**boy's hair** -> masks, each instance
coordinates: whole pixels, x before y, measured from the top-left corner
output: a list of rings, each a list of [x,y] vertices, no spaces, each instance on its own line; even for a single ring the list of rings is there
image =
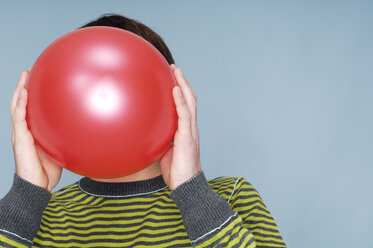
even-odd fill
[[[174,60],[171,53],[162,38],[155,32],[147,26],[135,20],[118,14],[112,13],[108,13],[102,15],[98,18],[78,28],[78,29],[86,27],[95,26],[108,26],[120,28],[131,32],[136,34],[140,36],[149,42],[155,47],[157,48],[159,52],[163,55],[169,64],[174,64]]]

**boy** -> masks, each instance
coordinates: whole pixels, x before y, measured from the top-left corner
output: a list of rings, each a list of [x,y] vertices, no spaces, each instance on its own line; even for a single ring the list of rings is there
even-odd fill
[[[108,179],[91,178],[85,177],[52,193],[61,176],[62,168],[35,143],[25,120],[28,91],[24,88],[29,71],[23,71],[11,102],[10,108],[13,128],[12,141],[16,166],[12,188],[6,196],[0,200],[0,245],[8,247],[189,247],[286,247],[278,230],[276,223],[256,190],[247,180],[241,177],[220,177],[210,180],[206,179],[201,168],[199,152],[199,137],[196,116],[196,96],[179,68],[175,65],[171,54],[161,37],[148,27],[136,21],[117,14],[105,15],[79,28],[94,26],[110,26],[124,29],[140,36],[152,43],[162,54],[170,65],[178,84],[172,91],[179,119],[173,143],[161,158],[141,171],[124,177]]]

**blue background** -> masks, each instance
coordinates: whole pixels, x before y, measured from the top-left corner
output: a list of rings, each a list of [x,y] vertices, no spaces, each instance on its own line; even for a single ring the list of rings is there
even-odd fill
[[[10,188],[15,170],[11,138],[11,127],[9,104],[21,71],[31,66],[45,47],[57,38],[104,13],[114,12],[139,20],[161,35],[172,52],[178,66],[182,68],[198,99],[198,117],[201,147],[201,163],[207,177],[212,178],[219,176],[243,176],[256,187],[275,219],[285,241],[289,247],[373,247],[372,231],[373,221],[372,143],[373,135],[373,75],[372,71],[373,59],[373,5],[370,1],[154,1],[2,1],[0,11],[0,69],[1,73],[0,96],[0,146],[1,150],[0,197],[4,196]],[[55,190],[78,180],[80,176],[64,170],[61,180]]]

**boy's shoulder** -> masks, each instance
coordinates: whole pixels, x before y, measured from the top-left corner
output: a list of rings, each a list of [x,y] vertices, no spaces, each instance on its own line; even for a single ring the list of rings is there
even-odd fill
[[[237,191],[237,189],[241,181],[243,180],[248,181],[242,177],[232,176],[221,176],[211,179],[207,179],[207,181],[212,189],[217,193],[224,198],[229,202],[232,197]]]
[[[239,180],[242,177],[230,176],[221,176],[211,179],[207,179],[207,180],[210,185],[214,185],[229,184],[233,183]]]

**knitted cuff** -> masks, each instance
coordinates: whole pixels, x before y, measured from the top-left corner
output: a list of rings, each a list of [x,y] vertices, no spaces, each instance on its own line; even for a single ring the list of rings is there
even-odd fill
[[[47,206],[52,195],[48,190],[33,184],[20,177],[15,172],[14,174],[13,185],[8,193],[0,201],[0,229],[9,234],[9,233],[27,240],[31,242],[39,229],[43,211]]]
[[[179,209],[183,218],[184,225],[190,239],[193,241],[201,237],[205,234],[222,225],[228,218],[234,214],[226,200],[212,189],[206,179],[203,171],[201,171],[189,179],[175,188],[175,189],[170,192],[170,196]]]

